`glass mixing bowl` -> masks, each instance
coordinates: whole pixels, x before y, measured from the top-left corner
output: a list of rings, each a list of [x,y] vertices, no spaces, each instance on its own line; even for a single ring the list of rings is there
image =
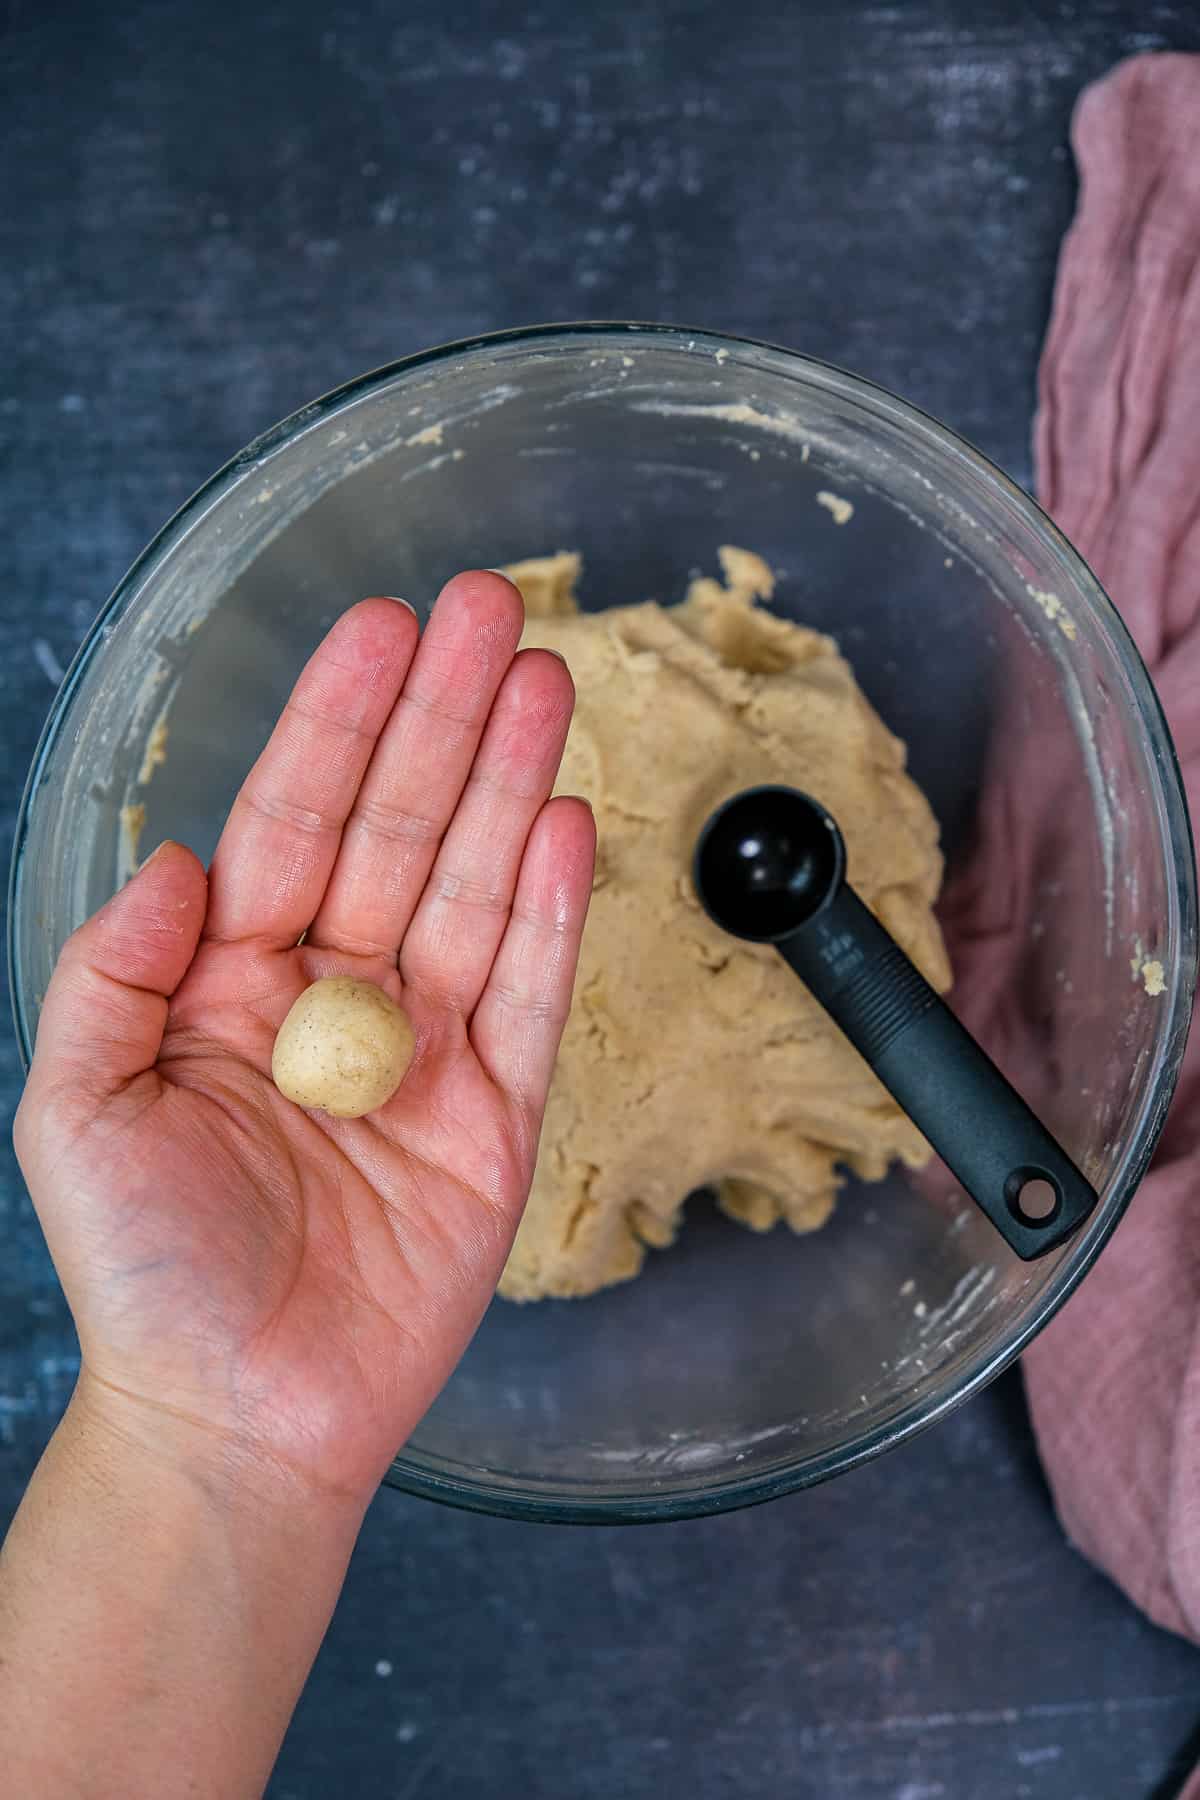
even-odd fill
[[[585,555],[584,605],[677,597],[727,542],[759,551],[779,573],[775,610],[834,634],[888,725],[909,744],[911,769],[939,815],[949,867],[942,914],[956,968],[955,1006],[1092,1179],[1101,1203],[1062,1251],[1022,1264],[939,1168],[846,1189],[831,1224],[813,1236],[753,1236],[695,1196],[676,1247],[650,1256],[639,1280],[584,1301],[493,1305],[449,1387],[397,1457],[390,1479],[409,1491],[520,1517],[579,1521],[679,1517],[766,1498],[834,1474],[926,1425],[1002,1370],[1048,1319],[1092,1263],[1148,1164],[1171,1094],[1187,1030],[1196,963],[1194,862],[1177,764],[1151,684],[1124,627],[1086,567],[1028,497],[961,440],[878,387],[781,349],[670,328],[608,325],[530,330],[438,350],[386,368],[306,408],[250,446],[178,514],[122,582],[74,661],[38,749],[18,825],[9,945],[18,1032],[27,1059],[46,982],[62,940],[120,881],[134,808],[144,808],[146,845],[171,834],[208,856],[228,806],[311,648],[339,611],[364,593],[399,593],[425,607],[451,572],[569,547]],[[169,720],[169,754],[158,768],[146,748],[159,719]]]

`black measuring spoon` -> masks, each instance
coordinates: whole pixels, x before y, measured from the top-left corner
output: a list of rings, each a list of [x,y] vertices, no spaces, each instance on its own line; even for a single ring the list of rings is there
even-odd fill
[[[709,818],[696,845],[693,873],[697,894],[710,917],[723,931],[753,942],[772,944],[801,978],[1018,1256],[1029,1261],[1057,1247],[1081,1224],[1098,1202],[1093,1187],[846,881],[846,847],[833,817],[809,796],[785,786],[760,786],[733,796]]]

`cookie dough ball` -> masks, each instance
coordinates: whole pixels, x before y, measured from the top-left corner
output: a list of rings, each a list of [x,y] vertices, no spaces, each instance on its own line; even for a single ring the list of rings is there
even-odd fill
[[[354,978],[332,977],[313,982],[294,1003],[276,1037],[272,1059],[272,1074],[276,1087],[288,1099],[305,1108],[316,1108],[341,1118],[358,1118],[384,1105],[396,1091],[411,1062],[416,1038],[406,1012],[374,984]]]

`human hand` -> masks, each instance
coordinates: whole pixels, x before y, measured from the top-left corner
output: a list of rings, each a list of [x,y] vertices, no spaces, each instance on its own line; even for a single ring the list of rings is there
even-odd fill
[[[551,796],[574,694],[566,665],[545,650],[515,653],[523,618],[519,593],[501,576],[475,571],[444,589],[419,645],[416,617],[391,599],[366,600],[342,617],[316,652],[232,809],[208,875],[184,847],[167,843],[65,947],[44,1002],[33,1066],[15,1126],[18,1154],[78,1327],[87,1402],[145,1440],[191,1438],[240,1467],[248,1460],[363,1503],[453,1368],[493,1292],[529,1188],[548,1083],[569,1001],[594,861],[594,822],[582,801]],[[274,1035],[299,993],[329,973],[368,978],[405,1006],[417,1034],[415,1061],[393,1100],[356,1121],[302,1110],[277,1093],[269,1072]]]

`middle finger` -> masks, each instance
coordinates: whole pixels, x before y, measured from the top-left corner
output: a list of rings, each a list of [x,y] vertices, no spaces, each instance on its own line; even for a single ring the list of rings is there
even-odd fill
[[[470,775],[403,944],[399,967],[404,980],[466,1015],[474,1009],[505,932],[529,831],[553,790],[574,704],[573,684],[565,664],[551,652],[527,649],[516,657],[499,691]]]
[[[342,835],[342,844],[319,911],[308,936],[311,943],[358,954],[396,954],[463,789],[496,694],[515,652],[524,622],[520,592],[505,578],[484,570],[456,576],[441,592],[420,642],[402,692],[381,737]]]

